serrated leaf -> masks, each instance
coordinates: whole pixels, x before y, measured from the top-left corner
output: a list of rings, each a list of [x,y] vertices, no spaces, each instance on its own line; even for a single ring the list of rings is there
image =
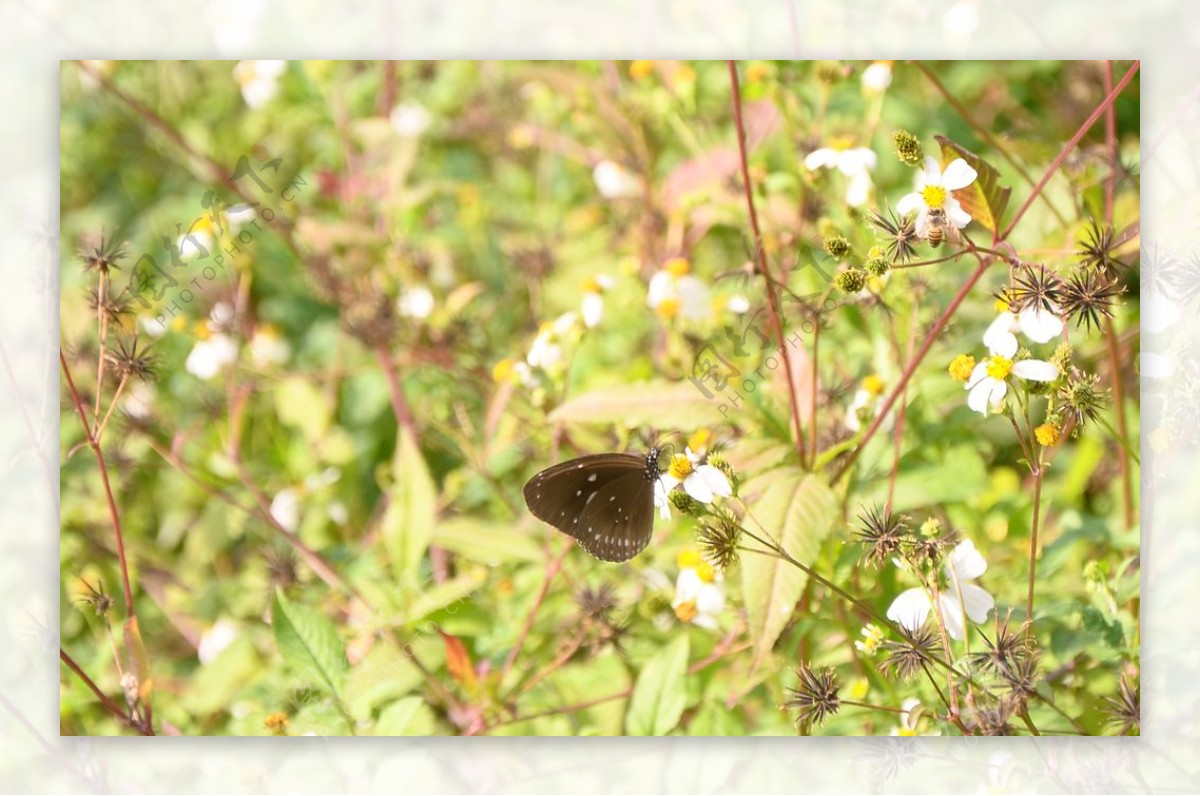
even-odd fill
[[[681,428],[694,428],[720,424],[726,420],[720,409],[724,404],[719,398],[706,396],[697,385],[690,382],[668,382],[659,381],[597,390],[566,402],[550,413],[549,420],[555,423],[587,423],[618,424],[626,427],[670,425]]]
[[[750,519],[750,530],[759,535],[766,533],[797,561],[806,564],[813,562],[836,517],[837,505],[833,492],[821,477],[789,466],[786,473],[772,481],[752,507],[757,523]],[[768,654],[792,615],[807,580],[807,573],[775,556],[746,553],[741,558],[742,580],[750,633],[756,648],[756,663]]]
[[[676,726],[686,705],[686,682],[689,647],[687,634],[680,633],[646,663],[636,680],[626,717],[626,731],[628,735],[643,736],[658,736],[665,735]]]
[[[412,583],[419,563],[434,535],[436,519],[436,487],[418,446],[410,433],[402,426],[399,431],[393,465],[396,482],[391,492],[391,497],[381,522],[381,531],[395,577],[402,584]]]
[[[281,592],[277,592],[273,603],[272,616],[272,626],[277,647],[290,666],[329,691],[335,698],[339,697],[339,690],[347,668],[345,649],[331,621],[311,608],[290,602]]]
[[[998,185],[999,172],[979,156],[960,146],[944,136],[936,135],[935,137],[941,148],[943,168],[955,159],[962,157],[978,174],[977,179],[968,187],[953,192],[965,211],[976,221],[994,234],[999,229],[1011,192],[1011,188]]]

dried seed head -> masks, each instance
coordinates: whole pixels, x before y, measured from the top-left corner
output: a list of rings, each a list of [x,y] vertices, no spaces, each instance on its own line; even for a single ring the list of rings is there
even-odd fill
[[[706,559],[721,572],[738,562],[738,544],[742,529],[736,522],[725,518],[719,518],[714,522],[706,522],[701,526],[698,542]]]
[[[902,679],[907,680],[922,672],[925,666],[931,663],[938,644],[938,639],[933,630],[926,625],[912,632],[901,627],[902,641],[884,641],[880,647],[886,655],[878,668],[885,675],[895,671]]]
[[[871,506],[860,515],[860,529],[856,532],[859,542],[864,545],[863,559],[870,565],[879,566],[886,564],[912,536],[906,517],[895,515],[886,509],[881,512],[877,507]]]
[[[1102,317],[1109,318],[1113,316],[1113,306],[1118,296],[1124,292],[1124,288],[1111,279],[1103,270],[1083,268],[1073,272],[1069,278],[1062,286],[1060,292],[1061,309],[1067,317],[1074,318],[1077,326],[1083,324],[1089,332],[1095,327],[1099,329]]]
[[[789,690],[792,696],[786,704],[789,709],[796,711],[795,722],[797,727],[805,732],[811,731],[812,727],[821,725],[828,717],[836,714],[840,708],[840,700],[838,696],[840,685],[837,675],[831,668],[823,667],[816,670],[806,663],[802,663],[797,670],[798,683],[796,688]]]
[[[888,207],[885,215],[873,210],[867,216],[868,221],[882,237],[884,248],[892,263],[904,262],[917,255],[916,242],[915,219],[911,213],[901,217]]]

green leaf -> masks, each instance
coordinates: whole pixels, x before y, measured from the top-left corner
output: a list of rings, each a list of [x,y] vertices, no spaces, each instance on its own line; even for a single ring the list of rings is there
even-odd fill
[[[281,422],[300,431],[309,442],[319,440],[329,428],[332,414],[332,408],[322,391],[310,380],[298,377],[291,377],[283,380],[274,392],[276,412]]]
[[[821,544],[831,529],[837,515],[837,504],[833,492],[821,477],[790,466],[784,475],[773,480],[753,506],[753,514],[757,521],[750,520],[749,531],[779,543],[788,554],[801,563],[810,564],[816,559]],[[746,553],[741,558],[744,600],[747,610],[749,629],[756,648],[756,663],[768,654],[789,620],[807,580],[805,572],[775,556]],[[747,539],[748,545],[757,546],[754,541]]]
[[[412,583],[420,560],[433,538],[436,520],[436,486],[416,442],[405,428],[400,427],[393,464],[396,483],[392,490],[390,500],[381,522],[381,531],[395,577],[402,584]]]
[[[375,736],[406,736],[427,734],[418,726],[426,723],[420,720],[419,712],[425,706],[422,698],[418,696],[413,696],[398,700],[387,707],[383,710],[375,727]]]
[[[935,137],[941,147],[943,167],[957,158],[963,158],[978,174],[977,179],[970,185],[953,193],[965,211],[971,215],[973,219],[995,234],[1000,226],[1011,192],[1011,188],[998,185],[999,172],[980,157],[941,135]]]
[[[546,556],[539,544],[528,534],[519,532],[510,524],[502,524],[466,517],[459,517],[440,523],[435,530],[434,539],[438,545],[469,560],[491,566],[513,561],[542,562]]]
[[[668,417],[672,425],[679,428],[694,428],[722,424],[726,419],[719,409],[725,404],[717,397],[708,398],[698,386],[689,381],[675,383],[657,381],[633,385],[596,390],[569,401],[556,408],[549,416],[550,421],[556,423],[596,423],[628,427],[647,426],[661,426]]]
[[[339,690],[347,669],[347,661],[344,647],[332,622],[314,610],[306,606],[290,602],[281,592],[277,591],[274,600],[272,614],[272,626],[277,647],[289,665],[328,690],[335,698],[339,698]]]
[[[643,736],[665,736],[678,722],[685,707],[687,698],[685,681],[689,649],[688,636],[681,632],[645,664],[636,681],[626,718],[626,730],[628,735]]]

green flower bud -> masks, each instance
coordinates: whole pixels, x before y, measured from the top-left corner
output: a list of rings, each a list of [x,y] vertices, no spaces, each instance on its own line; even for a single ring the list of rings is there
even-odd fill
[[[919,139],[909,131],[902,129],[898,129],[893,134],[893,144],[896,157],[902,162],[911,166],[920,166],[923,160],[923,150]]]

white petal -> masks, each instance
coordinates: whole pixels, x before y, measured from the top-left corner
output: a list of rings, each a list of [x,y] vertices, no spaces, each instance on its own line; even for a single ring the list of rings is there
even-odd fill
[[[990,325],[984,335],[983,342],[993,354],[997,354],[1009,359],[1015,356],[1018,349],[1018,342],[1016,337],[1012,332],[1017,319],[1010,312],[1004,311]]]
[[[862,171],[853,175],[850,180],[845,196],[845,201],[848,206],[853,207],[860,207],[868,202],[872,185],[872,181],[866,171]]]
[[[670,510],[669,491],[679,482],[664,473],[655,483],[654,494],[654,499],[655,505],[660,509],[660,517],[665,520],[670,520]]]
[[[837,158],[837,167],[844,175],[851,176],[861,174],[875,167],[876,163],[876,155],[870,148],[857,148],[841,152]]]
[[[834,165],[836,161],[838,153],[832,148],[826,147],[815,150],[805,157],[804,164],[807,169],[814,170],[819,168],[830,167]]]
[[[705,629],[712,630],[718,629],[718,624],[714,617],[698,611],[696,615],[692,620],[692,624]]]
[[[917,216],[915,224],[915,233],[918,238],[926,238],[928,234],[928,209],[923,206]]]
[[[898,215],[903,216],[920,210],[924,208],[924,200],[920,193],[913,192],[905,195],[897,202],[896,211]]]
[[[681,313],[685,318],[696,319],[703,319],[708,317],[711,313],[710,295],[708,287],[703,281],[696,277],[688,275],[680,278],[678,283],[681,306]]]
[[[954,577],[960,580],[972,580],[983,574],[987,568],[986,561],[976,548],[973,542],[969,540],[963,540],[954,549],[947,563],[947,567]]]
[[[962,158],[956,158],[946,168],[942,175],[942,185],[948,190],[959,190],[973,183],[978,176],[977,171],[973,168]]]
[[[987,373],[987,361],[981,361],[974,366],[965,384],[965,389],[971,389],[984,380],[988,378]]]
[[[582,302],[581,312],[586,326],[590,328],[595,326],[602,320],[604,307],[602,297],[598,294],[593,292],[589,292],[584,295]]]
[[[1022,379],[1041,382],[1050,382],[1059,377],[1059,370],[1057,366],[1051,363],[1039,360],[1023,360],[1013,365],[1012,372]]]
[[[667,271],[658,271],[651,278],[648,289],[648,305],[652,308],[657,307],[663,299],[674,296],[675,292],[675,285],[672,277]]]
[[[714,466],[706,464],[696,468],[695,477],[702,479],[713,495],[724,497],[732,497],[732,488],[727,478],[723,472]]]
[[[708,583],[701,586],[696,597],[696,605],[698,612],[702,615],[714,616],[722,611],[725,605],[725,598],[723,589],[715,584]]]
[[[910,631],[914,631],[920,628],[926,620],[931,609],[931,604],[928,596],[922,588],[913,588],[903,592],[895,598],[889,607],[887,613],[888,618]]]
[[[955,640],[963,640],[965,633],[965,619],[956,594],[950,594],[943,592],[939,596],[939,604],[941,608],[942,618],[948,634]]]
[[[962,207],[958,200],[951,196],[947,197],[943,205],[947,215],[947,219],[958,229],[964,228],[971,222],[972,218]]]
[[[684,491],[696,501],[707,504],[712,502],[714,496],[712,490],[705,479],[699,473],[695,471],[683,480],[683,485]]]
[[[924,185],[931,185],[938,186],[942,185],[942,172],[938,161],[931,156],[927,155],[924,159],[924,168],[919,178],[924,180]]]
[[[994,408],[1003,400],[1007,391],[1007,386],[1005,382],[988,377],[986,377],[970,388],[968,399],[968,407],[986,417],[989,407]]]
[[[961,585],[962,593],[962,602],[968,616],[976,623],[981,623],[986,621],[989,613],[995,604],[994,598],[982,588],[974,584],[965,584]]]
[[[1026,336],[1038,343],[1045,343],[1060,335],[1063,329],[1063,323],[1055,314],[1039,307],[1029,307],[1022,311],[1018,317],[1021,330]]]
[[[684,568],[677,577],[675,597],[671,607],[676,607],[681,603],[696,600],[702,589],[703,583],[695,569],[691,568]]]

